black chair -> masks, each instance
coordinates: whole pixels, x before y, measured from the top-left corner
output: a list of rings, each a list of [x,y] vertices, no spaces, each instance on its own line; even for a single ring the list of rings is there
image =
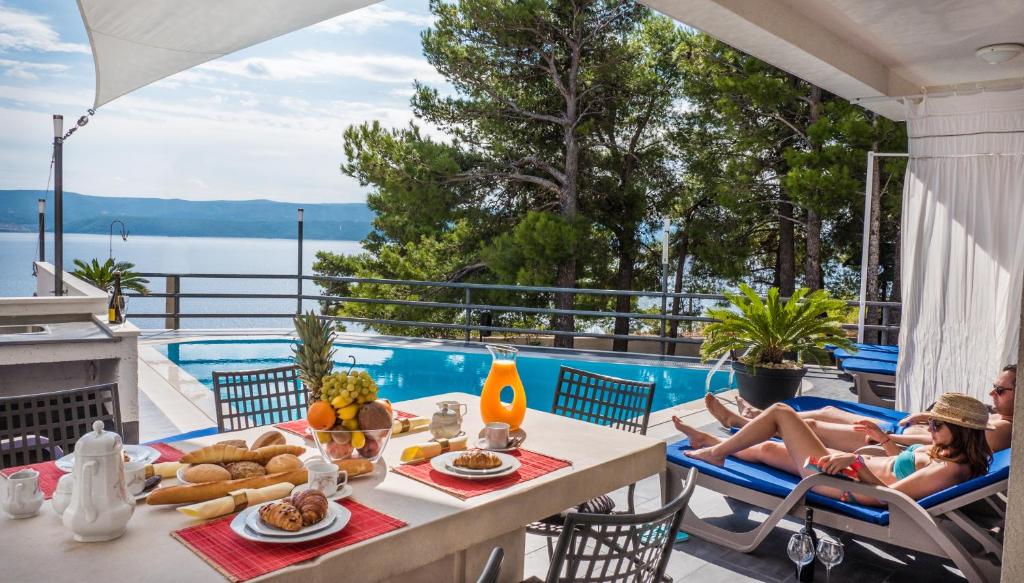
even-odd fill
[[[73,452],[78,439],[92,430],[93,423],[98,420],[103,421],[105,429],[122,434],[117,383],[106,384],[37,394],[5,397],[0,398],[0,467],[12,467],[52,460]]]
[[[653,583],[667,579],[664,574],[680,524],[696,484],[697,470],[691,468],[681,494],[662,508],[651,512],[636,514],[589,514],[572,512],[567,515],[550,564],[546,579],[546,583],[577,582],[600,583]]]
[[[256,427],[302,418],[306,413],[306,395],[299,383],[297,366],[275,368],[245,371],[213,372],[213,384],[218,431],[225,432]]]
[[[655,383],[634,381],[592,373],[562,365],[552,405],[551,413],[644,435],[647,431],[655,390]],[[561,535],[564,513],[527,525],[527,533],[548,537],[549,553],[553,551],[552,539]],[[573,510],[586,513],[611,513],[615,505],[608,496],[601,496],[585,502]],[[628,512],[635,512],[635,484],[630,484],[627,495]]]
[[[497,583],[501,568],[504,552],[502,547],[495,547],[492,551],[486,564],[476,583]]]

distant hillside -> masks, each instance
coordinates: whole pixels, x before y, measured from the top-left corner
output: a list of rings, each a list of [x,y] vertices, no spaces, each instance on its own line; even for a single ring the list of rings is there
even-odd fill
[[[259,200],[237,201],[191,201],[174,199],[102,197],[63,192],[64,231],[68,233],[109,233],[111,221],[118,219],[126,223],[130,232],[137,235],[244,237],[249,238],[293,238],[296,231],[296,209],[301,205],[305,210],[304,237],[311,239],[342,240],[361,240],[370,232],[373,213],[362,203],[338,204],[298,204]],[[0,232],[35,232],[38,226],[37,199],[44,197],[41,190],[0,190]],[[53,228],[53,196],[51,192],[47,207],[47,231]]]

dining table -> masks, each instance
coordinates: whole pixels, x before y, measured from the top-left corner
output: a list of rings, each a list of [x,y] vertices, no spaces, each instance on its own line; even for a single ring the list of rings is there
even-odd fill
[[[396,471],[401,465],[401,453],[407,446],[430,439],[430,433],[423,431],[393,436],[372,473],[350,479],[353,501],[406,523],[383,534],[259,576],[249,580],[304,583],[333,582],[471,582],[477,579],[493,547],[502,546],[505,556],[499,581],[522,581],[527,525],[666,470],[666,448],[661,440],[529,408],[521,427],[527,434],[521,448],[568,462],[564,467],[506,487],[464,498]],[[226,577],[171,534],[198,522],[167,506],[138,505],[124,535],[110,542],[76,543],[48,500],[36,517],[15,520],[0,514],[0,579],[7,581],[107,581],[144,582],[167,581],[195,583],[224,581]],[[484,423],[480,415],[479,396],[454,392],[394,403],[394,410],[429,419],[440,401],[457,401],[468,406],[461,427],[474,442]],[[243,439],[250,443],[270,427],[258,427],[173,442],[174,447],[186,452],[229,439]],[[285,433],[287,443],[308,447],[304,459],[318,455],[315,444],[295,434]]]

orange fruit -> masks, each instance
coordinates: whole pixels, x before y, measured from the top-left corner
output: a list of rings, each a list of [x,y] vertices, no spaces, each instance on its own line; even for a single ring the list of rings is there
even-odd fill
[[[337,418],[334,410],[328,402],[322,401],[317,401],[308,408],[307,415],[307,420],[309,424],[313,429],[322,430],[329,430],[335,423]]]

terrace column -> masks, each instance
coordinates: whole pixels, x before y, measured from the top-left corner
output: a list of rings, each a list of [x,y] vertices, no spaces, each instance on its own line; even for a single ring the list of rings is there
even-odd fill
[[[1012,550],[1024,548],[1024,505],[1020,502],[1024,497],[1024,462],[1021,461],[1024,456],[1024,431],[1017,427],[1012,434],[1011,449],[1016,455],[1011,454],[1011,460],[1008,499],[1016,503],[1008,503],[1005,529],[1003,561],[1001,577],[1001,581],[1024,581],[1024,554]],[[1024,363],[1024,290],[1021,292],[1021,315],[1019,324],[1020,336],[1018,344],[1018,364]],[[1014,417],[1019,420],[1024,420],[1024,398],[1015,397]],[[1022,387],[1020,371],[1018,369],[1017,388]]]

